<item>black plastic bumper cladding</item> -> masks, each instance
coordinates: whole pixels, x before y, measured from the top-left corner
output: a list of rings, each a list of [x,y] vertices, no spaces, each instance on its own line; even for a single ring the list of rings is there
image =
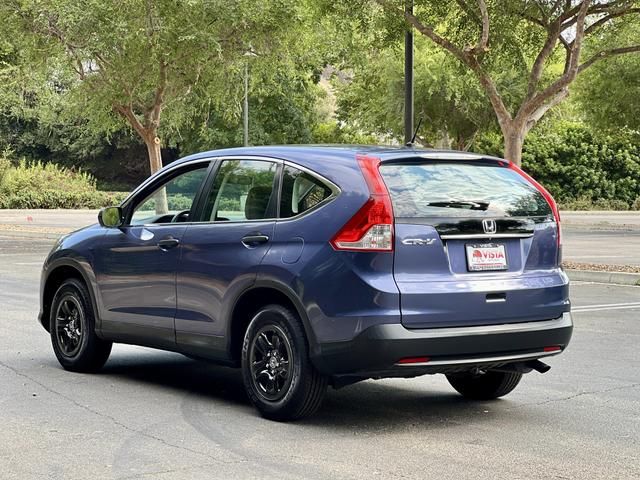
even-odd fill
[[[441,373],[470,369],[476,366],[499,365],[517,361],[515,357],[531,359],[550,355],[544,352],[545,347],[558,346],[562,349],[552,353],[560,353],[568,344],[571,338],[573,327],[570,314],[566,313],[556,319],[527,323],[495,325],[480,327],[409,330],[398,324],[376,325],[365,330],[351,341],[345,342],[322,344],[313,359],[314,364],[322,373],[330,375],[349,375],[365,377],[380,377],[413,376],[426,373]],[[428,357],[429,361],[419,366],[397,365],[398,360],[409,357]],[[496,358],[507,358],[507,360],[496,360]]]

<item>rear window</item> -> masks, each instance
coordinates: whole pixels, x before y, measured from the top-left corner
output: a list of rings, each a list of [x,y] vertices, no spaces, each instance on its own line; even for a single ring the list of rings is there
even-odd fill
[[[538,190],[513,170],[503,167],[484,164],[429,162],[430,163],[382,164],[380,170],[391,196],[395,216],[408,218],[441,216],[454,217],[546,216],[552,214],[550,207]]]

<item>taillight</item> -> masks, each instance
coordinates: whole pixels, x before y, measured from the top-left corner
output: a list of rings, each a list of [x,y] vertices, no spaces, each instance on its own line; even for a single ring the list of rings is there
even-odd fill
[[[513,162],[509,162],[509,168],[517,172],[537,189],[545,199],[549,205],[553,213],[557,228],[557,236],[558,254],[560,258],[561,238],[561,226],[559,209],[554,199],[548,191],[540,184],[525,172]]]
[[[380,158],[364,155],[356,155],[357,159],[369,189],[370,197],[358,211],[338,232],[331,241],[333,248],[337,250],[378,251],[393,251],[393,226],[394,220],[391,199],[378,168],[380,162]]]

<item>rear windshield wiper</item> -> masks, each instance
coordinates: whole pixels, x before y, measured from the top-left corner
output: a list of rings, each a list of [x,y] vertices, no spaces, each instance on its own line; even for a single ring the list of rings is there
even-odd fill
[[[457,208],[475,210],[487,210],[490,204],[489,202],[480,201],[458,200],[448,200],[446,201],[441,201],[431,202],[427,203],[427,206],[449,208]]]

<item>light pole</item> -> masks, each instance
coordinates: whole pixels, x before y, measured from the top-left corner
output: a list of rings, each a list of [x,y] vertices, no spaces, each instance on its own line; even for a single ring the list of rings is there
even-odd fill
[[[412,140],[414,131],[413,119],[414,115],[414,101],[413,68],[414,64],[413,55],[413,27],[409,26],[405,34],[405,97],[404,122],[405,144],[409,146]],[[409,14],[413,14],[413,0],[406,0],[405,7],[405,12]]]
[[[244,90],[243,113],[243,144],[245,147],[249,145],[249,102],[248,98],[249,94],[249,59],[253,57],[257,57],[257,54],[251,48],[242,55],[245,57],[244,74]]]

